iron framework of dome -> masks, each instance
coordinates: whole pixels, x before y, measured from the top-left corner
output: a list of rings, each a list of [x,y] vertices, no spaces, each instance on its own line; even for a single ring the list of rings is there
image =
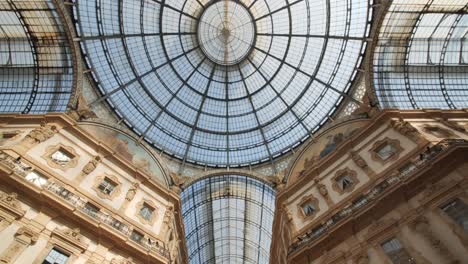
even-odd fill
[[[106,100],[124,122],[147,142],[182,161],[216,167],[228,167],[245,166],[273,160],[296,147],[327,122],[346,97],[360,65],[366,44],[372,12],[372,0],[299,0],[295,1],[263,0],[222,1],[188,0],[163,1],[151,0],[132,1],[126,0],[75,0],[73,11],[85,59],[102,96],[97,102]]]
[[[51,0],[21,1],[0,1],[0,112],[15,113],[30,113],[37,114],[51,112],[61,112],[65,111],[73,91],[74,86],[72,52],[59,15]]]
[[[468,78],[466,74],[468,70],[468,30],[468,2],[464,0],[430,0],[418,1],[394,0],[385,17],[375,51],[373,67],[375,92],[382,108],[413,109],[435,108],[450,109],[463,108],[467,106],[468,96]]]
[[[275,192],[272,187],[258,180],[244,176],[229,174],[202,179],[188,186],[181,194],[183,219],[190,263],[206,264],[211,263],[245,263],[260,264],[269,263],[269,255],[272,236],[272,229],[275,206]]]

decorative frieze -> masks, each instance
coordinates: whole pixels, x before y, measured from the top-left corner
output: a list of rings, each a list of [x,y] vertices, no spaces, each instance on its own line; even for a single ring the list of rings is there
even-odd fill
[[[419,132],[417,129],[408,122],[403,120],[404,119],[392,119],[390,123],[390,127],[394,128],[396,130],[401,134],[408,137],[409,138],[414,142],[420,144],[421,144],[427,141]]]
[[[49,139],[55,135],[58,131],[57,127],[54,125],[47,124],[43,124],[38,128],[36,128],[29,132],[25,137],[21,143],[25,146],[27,146],[31,147],[41,143]]]

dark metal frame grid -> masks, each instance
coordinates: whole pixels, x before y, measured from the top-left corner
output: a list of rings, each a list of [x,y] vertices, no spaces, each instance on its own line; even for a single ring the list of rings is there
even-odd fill
[[[0,112],[7,113],[32,113],[37,114],[51,112],[62,112],[66,110],[72,93],[73,85],[73,65],[71,51],[66,34],[56,10],[51,0],[24,1],[20,0],[7,0],[0,3]]]
[[[197,31],[200,32],[200,26],[206,23],[209,28],[214,26],[206,22],[204,23],[200,23],[204,16],[207,12],[206,11],[216,3],[230,3],[230,2],[234,3],[245,10],[249,20],[244,22],[241,26],[237,26],[235,29],[239,28],[248,24],[251,22],[252,24],[253,38],[251,43],[246,42],[241,39],[237,36],[233,37],[237,40],[245,43],[246,44],[250,44],[250,50],[246,51],[244,56],[240,56],[234,63],[229,63],[229,65],[239,64],[243,61],[249,56],[255,45],[257,28],[254,22],[255,19],[250,10],[243,2],[239,1],[212,1],[204,6],[203,11],[196,25]],[[201,50],[205,53],[207,52],[203,50],[203,45],[200,44],[204,36],[201,36],[198,32],[197,37],[197,40],[200,45]],[[235,16],[235,12],[238,7],[236,6],[234,10],[231,9],[227,11],[228,15]],[[239,52],[238,50],[234,50],[232,44],[228,49],[228,51],[230,47],[231,52]],[[214,63],[218,63],[207,55],[206,57]],[[222,11],[217,8],[218,12]],[[229,21],[229,19],[224,18]]]
[[[259,180],[245,176],[235,175],[224,175],[205,178],[193,183],[181,193],[182,207],[182,215],[184,224],[190,264],[198,263],[202,264],[213,263],[269,263],[269,255],[275,206],[275,191],[268,185]]]
[[[124,123],[132,129],[143,139],[157,148],[185,162],[214,167],[243,167],[273,160],[300,145],[329,120],[345,97],[353,98],[347,94],[362,60],[372,16],[372,0],[322,0],[312,3],[308,0],[283,1],[247,0],[242,1],[255,17],[257,32],[256,44],[250,56],[237,65],[226,67],[215,64],[206,58],[199,48],[195,31],[198,19],[208,2],[200,0],[171,1],[159,0],[134,2],[126,0],[113,1],[109,0],[82,1],[75,0],[73,11],[85,60],[102,95],[95,103],[107,101]]]
[[[379,41],[375,49],[373,71],[374,87],[375,93],[382,108],[414,109],[429,108],[455,109],[468,107],[468,52],[467,30],[468,24],[468,2],[464,0],[445,1],[437,0],[427,0],[425,4],[420,1],[416,3],[409,1],[396,1],[392,3],[386,16],[379,37]]]

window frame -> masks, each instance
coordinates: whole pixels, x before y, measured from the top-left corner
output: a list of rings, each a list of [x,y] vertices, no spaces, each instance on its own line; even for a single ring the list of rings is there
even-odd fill
[[[67,251],[60,248],[56,246],[53,246],[48,252],[44,258],[41,263],[43,264],[52,263],[50,264],[54,264],[57,262],[50,263],[52,262],[45,262],[48,257],[49,257],[52,252],[57,252],[62,255],[67,257],[65,261],[66,262],[62,262],[59,264],[65,264],[69,263],[70,260],[72,256],[72,254],[67,252]]]
[[[121,185],[122,185],[117,176],[106,174],[95,178],[93,188],[97,195],[98,196],[103,199],[107,199],[112,200],[118,196],[121,192]],[[101,187],[102,183],[107,179],[107,183],[108,182],[114,185],[114,186],[111,192],[107,193]]]
[[[70,146],[66,146],[63,144],[59,143],[59,144],[47,147],[44,154],[42,156],[43,159],[46,160],[48,166],[52,167],[53,168],[61,170],[65,172],[69,169],[74,168],[77,166],[80,157],[77,153],[74,148]],[[67,163],[63,164],[58,163],[52,156],[58,152],[62,152],[64,155],[69,157],[70,159]]]
[[[317,215],[320,210],[319,203],[318,199],[311,195],[304,197],[298,205],[301,215],[304,220],[309,219],[313,219]],[[308,204],[311,204],[314,209],[315,209],[313,213],[312,214],[308,214],[304,211],[304,207]]]
[[[359,180],[357,176],[357,172],[351,169],[347,168],[344,169],[340,170],[338,170],[335,174],[335,176],[331,179],[332,183],[332,189],[341,195],[343,195],[341,194],[352,192],[360,181]],[[339,180],[343,177],[349,177],[351,184],[347,188],[343,188],[340,183]]]
[[[375,142],[370,150],[372,159],[382,164],[382,165],[399,159],[400,155],[403,151],[404,149],[401,147],[400,140],[396,139],[392,139],[388,137],[386,137],[383,139]],[[383,158],[378,152],[382,149],[387,145],[392,147],[393,151],[393,153],[389,156],[387,158]]]

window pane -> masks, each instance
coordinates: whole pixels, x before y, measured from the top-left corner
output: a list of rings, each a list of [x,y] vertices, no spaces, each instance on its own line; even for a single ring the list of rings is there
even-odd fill
[[[49,253],[45,260],[44,259],[43,264],[65,264],[67,261],[69,257],[69,255],[62,252],[54,248],[49,252]]]
[[[401,244],[399,240],[395,238],[393,238],[381,244],[384,251],[391,261],[395,264],[405,264],[416,263],[415,261],[404,248]]]
[[[468,231],[468,206],[461,200],[457,198],[451,202],[443,206],[442,207],[441,209],[459,225],[466,231]]]

